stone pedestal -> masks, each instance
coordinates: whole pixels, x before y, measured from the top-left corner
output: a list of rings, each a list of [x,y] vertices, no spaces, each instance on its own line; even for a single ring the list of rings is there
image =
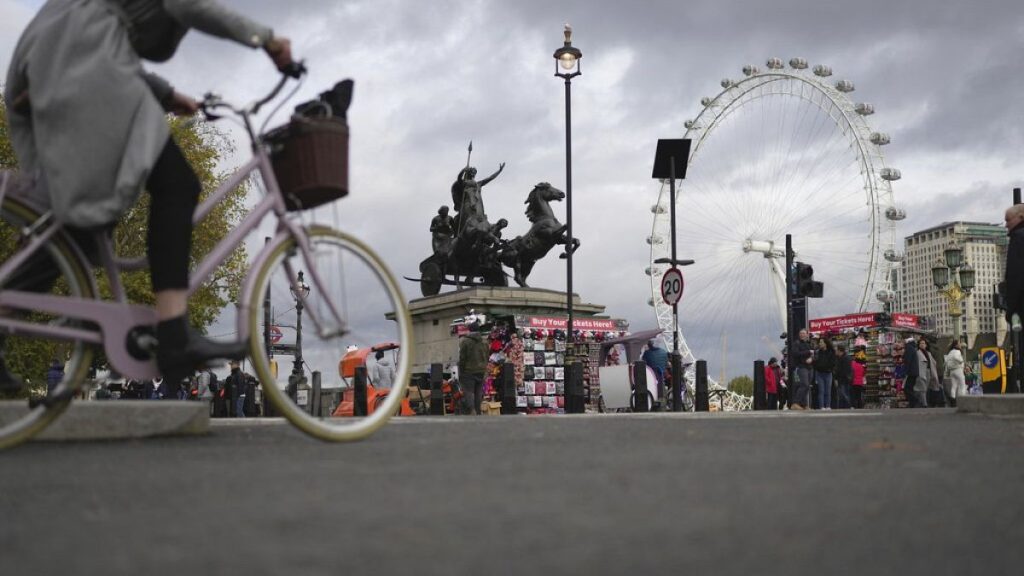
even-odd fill
[[[458,338],[450,334],[450,325],[454,320],[464,318],[471,310],[489,317],[496,316],[530,315],[563,316],[567,314],[566,292],[534,288],[504,287],[474,287],[409,301],[409,308],[412,319],[415,350],[413,372],[428,372],[431,362],[457,366],[459,345]],[[604,312],[606,306],[581,302],[578,295],[574,294],[573,305],[574,318],[593,318]]]

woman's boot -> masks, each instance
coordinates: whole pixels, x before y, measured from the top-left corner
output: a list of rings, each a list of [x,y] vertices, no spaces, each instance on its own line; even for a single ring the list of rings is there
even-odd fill
[[[210,340],[196,331],[187,323],[185,315],[179,317],[159,322],[157,326],[157,337],[158,341],[157,362],[161,375],[172,383],[176,383],[193,374],[196,370],[204,367],[209,361],[217,359],[240,360],[246,356],[248,349],[248,342],[218,342]]]

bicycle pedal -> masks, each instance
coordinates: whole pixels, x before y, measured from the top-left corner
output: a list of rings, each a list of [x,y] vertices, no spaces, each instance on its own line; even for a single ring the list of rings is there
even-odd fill
[[[159,343],[151,326],[138,326],[129,331],[126,337],[126,349],[133,358],[144,361],[152,359],[155,355]]]

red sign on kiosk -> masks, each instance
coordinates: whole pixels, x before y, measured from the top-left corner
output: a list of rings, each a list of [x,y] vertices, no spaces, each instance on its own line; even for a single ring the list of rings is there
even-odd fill
[[[809,320],[809,331],[813,333],[819,333],[849,329],[867,328],[878,326],[877,312],[868,312],[836,317],[832,317]],[[915,329],[920,328],[920,318],[916,315],[901,313],[893,313],[891,317],[890,326],[897,328],[906,328]]]

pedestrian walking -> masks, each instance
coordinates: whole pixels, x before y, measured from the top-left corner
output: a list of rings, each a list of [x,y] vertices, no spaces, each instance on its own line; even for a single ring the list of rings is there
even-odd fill
[[[962,355],[960,341],[952,342],[948,351],[944,358],[944,384],[948,381],[948,386],[946,389],[947,397],[952,407],[956,407],[957,398],[967,394],[967,389],[964,368],[964,360]]]
[[[846,347],[840,343],[835,346],[835,361],[834,378],[837,394],[836,407],[840,409],[849,409],[851,406],[851,392],[853,372],[851,357],[847,353]]]
[[[395,377],[395,369],[390,360],[386,358],[383,350],[378,350],[375,354],[375,358],[376,362],[371,376],[374,388],[379,389],[389,389],[393,386],[393,382]]]
[[[213,404],[212,403],[214,393],[211,387],[211,374],[207,371],[201,371],[197,378],[197,399],[207,404],[207,408],[212,417]]]
[[[919,372],[918,347],[916,339],[911,336],[906,340],[905,344],[903,361],[905,374],[903,389],[905,397],[908,402],[910,408],[921,407],[925,407],[927,403],[919,404],[918,398],[915,394]]]
[[[851,384],[851,404],[853,408],[860,409],[864,409],[864,393],[866,369],[865,361],[859,358],[852,361],[851,366],[852,379]]]
[[[927,340],[922,337],[917,342],[918,375],[914,387],[914,394],[917,407],[943,407],[941,382],[938,377],[935,359],[929,350]]]
[[[62,381],[64,377],[64,368],[62,363],[56,358],[54,358],[46,375],[47,387],[47,393],[48,395],[52,394]]]
[[[785,361],[784,357],[782,362],[776,364],[773,368],[776,374],[776,380],[778,384],[778,402],[777,409],[781,410],[785,408],[789,395],[789,388],[786,379],[786,372]]]
[[[824,337],[818,340],[818,345],[814,355],[813,365],[814,373],[814,381],[818,391],[816,409],[831,410],[831,391],[833,383],[833,374],[836,364],[836,358],[830,340]]]
[[[488,350],[479,332],[480,328],[479,322],[474,322],[469,325],[470,332],[461,338],[458,367],[459,371],[459,382],[463,391],[464,414],[481,414],[482,390],[483,381],[486,369]]]
[[[765,392],[767,397],[767,410],[778,410],[778,398],[779,378],[778,361],[775,357],[771,357],[764,369]]]
[[[1014,327],[1024,321],[1024,204],[1017,204],[1007,209],[1005,213],[1005,223],[1009,237],[1009,241],[1006,254],[1005,280],[1002,286],[1006,307],[1006,318],[1010,326],[1012,335]],[[1010,392],[1022,392],[1014,388],[1021,379],[1024,366],[1024,356],[1021,349],[1021,337],[1019,331],[1014,339],[1012,363],[1014,376]]]
[[[790,356],[790,360],[793,364],[795,381],[790,388],[791,393],[790,404],[790,409],[803,410],[809,406],[808,396],[813,376],[813,349],[810,343],[809,334],[806,329],[801,329]]]
[[[242,372],[238,361],[232,361],[230,364],[231,372],[225,380],[225,398],[228,408],[227,417],[244,417],[244,412],[245,378]]]

